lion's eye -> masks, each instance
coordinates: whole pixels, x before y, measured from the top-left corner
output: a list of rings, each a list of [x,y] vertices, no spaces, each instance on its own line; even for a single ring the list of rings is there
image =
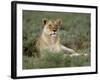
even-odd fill
[[[47,27],[50,29],[52,29],[52,25],[51,24]]]
[[[58,29],[58,26],[56,24],[55,29]]]

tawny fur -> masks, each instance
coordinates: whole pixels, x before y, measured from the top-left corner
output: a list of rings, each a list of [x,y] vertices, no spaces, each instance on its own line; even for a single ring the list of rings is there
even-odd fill
[[[60,43],[60,38],[58,34],[59,33],[59,29],[61,26],[62,21],[60,19],[54,20],[43,19],[43,21],[44,27],[42,32],[41,35],[37,41],[36,46],[40,52],[44,50],[48,50],[52,52],[56,52],[65,51],[72,53],[74,53],[76,52],[72,49],[68,48],[64,46]]]

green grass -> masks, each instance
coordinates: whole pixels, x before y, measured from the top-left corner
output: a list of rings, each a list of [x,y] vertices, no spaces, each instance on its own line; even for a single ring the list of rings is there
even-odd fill
[[[44,52],[41,58],[36,58],[32,56],[31,57],[25,56],[23,56],[23,69],[31,69],[35,68],[33,69],[40,68],[52,68],[67,67],[72,67],[75,66],[73,67],[82,66],[89,66],[90,65],[89,61],[90,62],[89,56],[82,56],[84,55],[78,56],[70,57],[70,55],[65,56],[63,52],[62,54],[60,53],[56,53],[46,52],[45,54]]]
[[[91,42],[90,37],[91,24],[90,21],[90,14],[84,13],[73,13],[51,12],[33,11],[23,11],[23,69],[28,69],[41,68],[45,68],[62,67],[67,67],[84,66],[89,66],[91,61],[90,60],[90,43]],[[61,43],[66,46],[75,50],[76,52],[81,53],[85,53],[89,54],[89,56],[85,57],[86,56],[74,57],[73,58],[71,57],[65,56],[63,52],[61,52],[62,54],[57,53],[53,54],[49,52],[43,52],[43,57],[41,58],[34,57],[37,55],[37,50],[35,48],[35,41],[36,39],[40,34],[42,32],[43,26],[42,19],[44,18],[52,19],[56,19],[58,18],[62,19],[62,26],[61,26],[59,34],[61,38]]]

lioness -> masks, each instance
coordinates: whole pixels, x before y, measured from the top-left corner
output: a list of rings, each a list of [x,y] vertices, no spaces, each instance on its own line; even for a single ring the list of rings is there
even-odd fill
[[[59,28],[60,28],[62,23],[61,19],[51,20],[49,20],[45,18],[44,20],[43,18],[43,29],[42,33],[36,43],[36,46],[40,52],[44,50],[48,50],[52,52],[57,52],[64,51],[72,53],[76,53],[74,50],[64,46],[60,43],[60,38],[58,34],[59,32]]]

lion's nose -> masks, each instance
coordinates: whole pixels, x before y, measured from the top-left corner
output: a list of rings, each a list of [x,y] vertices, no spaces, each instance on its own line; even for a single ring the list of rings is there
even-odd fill
[[[55,32],[56,32],[56,30],[52,30]]]

